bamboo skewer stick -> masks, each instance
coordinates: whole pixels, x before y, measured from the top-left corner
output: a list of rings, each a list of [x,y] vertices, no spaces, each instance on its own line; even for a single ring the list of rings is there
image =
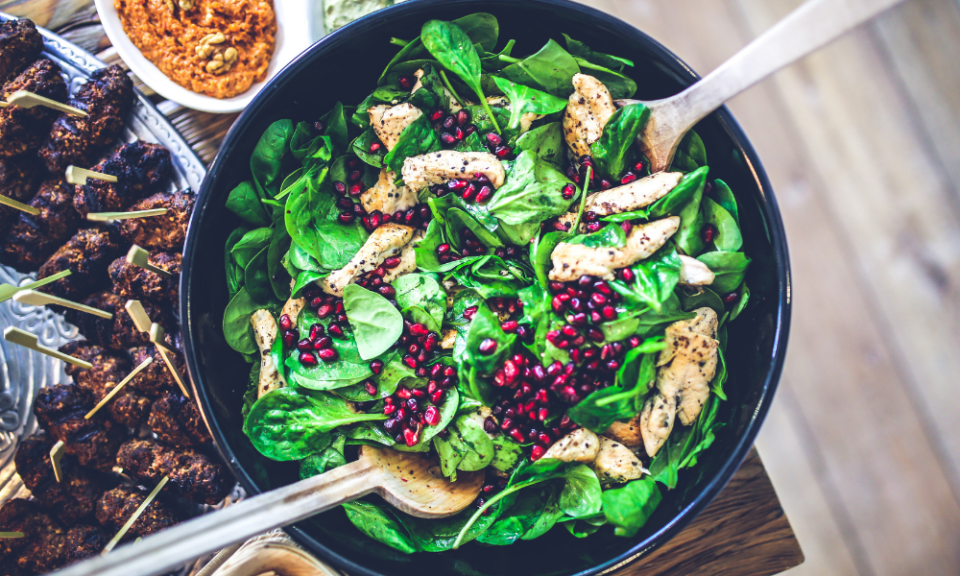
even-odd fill
[[[164,476],[157,485],[148,495],[144,501],[140,505],[133,514],[121,528],[119,532],[110,540],[102,552],[102,555],[107,555],[113,550],[123,537],[165,486],[169,480],[169,476]]]
[[[183,377],[177,369],[170,355],[176,353],[176,351],[167,346],[164,340],[165,333],[162,327],[156,323],[152,323],[149,333],[151,342],[156,346],[158,351],[178,385],[185,398],[191,398]]]
[[[34,306],[57,305],[94,315],[102,318],[109,319],[113,319],[113,314],[93,307],[78,303],[62,298],[43,293],[30,289],[25,289],[16,293],[13,298],[17,302]]]
[[[125,305],[125,309],[131,317],[136,327],[140,332],[149,333],[150,331],[152,322],[145,310],[145,308],[139,300],[128,300]]]
[[[158,216],[166,214],[168,210],[166,207],[146,210],[125,212],[115,212],[87,213],[87,220],[99,222],[107,222],[116,220],[120,220]]]
[[[63,481],[63,474],[61,466],[61,460],[65,453],[65,445],[63,441],[58,441],[51,449],[49,453],[56,481],[59,483]]]
[[[6,102],[0,102],[0,108],[4,108],[13,105],[28,109],[38,106],[44,106],[74,116],[85,117],[89,116],[87,112],[77,108],[33,93],[25,90],[21,90],[11,93]]]
[[[136,245],[132,245],[126,257],[126,261],[131,264],[139,267],[164,277],[171,277],[174,275],[165,270],[155,266],[149,263],[149,254],[146,250]]]
[[[93,179],[112,183],[116,183],[119,179],[115,176],[101,173],[71,165],[68,165],[65,171],[65,178],[68,183],[76,185],[86,185],[88,179]]]
[[[18,532],[0,532],[0,539],[9,539],[22,538],[26,535],[22,532],[16,531]]]
[[[157,323],[152,323],[148,331],[150,341],[160,348],[162,348],[168,352],[173,353],[177,353],[174,349],[167,345],[165,341],[165,331],[162,326]]]
[[[125,385],[129,383],[139,373],[153,362],[153,358],[148,358],[139,365],[119,383],[106,394],[102,400],[83,417],[88,420],[96,414],[99,410],[113,399]]]
[[[29,214],[36,216],[40,214],[40,210],[36,208],[20,202],[8,197],[9,196],[0,195],[0,204],[2,204]]]
[[[83,369],[90,369],[93,367],[91,363],[58,351],[39,345],[37,336],[16,327],[9,327],[4,330],[4,339],[8,341],[25,347],[63,361],[77,366]]]
[[[35,289],[51,283],[71,275],[72,271],[68,269],[57,273],[50,276],[33,282],[21,287],[19,287],[6,283],[0,284],[0,303],[8,300],[21,291]]]

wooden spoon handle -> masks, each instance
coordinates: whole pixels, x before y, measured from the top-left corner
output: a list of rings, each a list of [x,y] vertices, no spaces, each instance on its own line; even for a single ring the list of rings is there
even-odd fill
[[[680,139],[700,120],[731,98],[780,69],[811,53],[841,36],[845,33],[904,0],[809,0],[780,21],[703,79],[676,96],[652,103],[655,107],[658,121],[656,142],[648,142],[648,146],[654,146]]]
[[[203,555],[279,527],[290,524],[370,493],[379,486],[380,469],[362,459],[322,474],[251,498],[152,535],[137,543],[125,545],[106,555],[78,563],[54,574],[58,576],[147,576],[169,572],[185,563]]]

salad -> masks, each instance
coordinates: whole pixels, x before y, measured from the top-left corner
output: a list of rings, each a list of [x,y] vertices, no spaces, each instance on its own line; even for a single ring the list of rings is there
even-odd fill
[[[603,529],[628,538],[642,527],[684,470],[695,466],[723,423],[716,418],[728,376],[724,358],[727,324],[736,320],[750,301],[736,198],[724,181],[710,178],[704,144],[695,132],[687,135],[669,172],[650,174],[636,141],[650,112],[643,104],[616,105],[636,92],[629,59],[596,51],[566,34],[530,55],[514,54],[514,40],[500,43],[497,18],[480,12],[452,21],[427,21],[416,38],[390,40],[399,48],[368,96],[359,103],[337,103],[319,119],[277,121],[267,128],[250,157],[251,178],[230,191],[226,206],[244,222],[230,235],[224,252],[229,303],[222,318],[225,340],[251,363],[250,384],[243,403],[244,432],[259,453],[275,461],[298,462],[304,479],[347,463],[364,444],[435,456],[442,474],[455,482],[459,473],[483,471],[486,481],[476,505],[442,521],[413,518],[372,497],[343,505],[347,517],[367,536],[405,553],[446,551],[473,541],[502,546],[561,529],[581,538]]]

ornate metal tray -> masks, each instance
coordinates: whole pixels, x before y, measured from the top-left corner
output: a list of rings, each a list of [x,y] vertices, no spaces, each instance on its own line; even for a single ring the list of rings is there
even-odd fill
[[[25,490],[15,470],[13,459],[18,440],[35,432],[37,427],[31,408],[33,398],[40,387],[67,381],[63,362],[13,344],[0,339],[0,504]],[[207,171],[187,143],[151,102],[138,92],[134,108],[126,122],[122,140],[127,142],[139,139],[162,144],[170,150],[175,165],[170,190],[190,188],[197,190]],[[9,300],[0,304],[0,329],[15,326],[37,335],[42,345],[55,348],[78,337],[78,331],[61,316],[41,307],[23,305]],[[38,27],[44,39],[44,55],[60,65],[72,94],[91,73],[105,64],[77,46],[46,30]],[[35,274],[22,274],[8,267],[0,266],[0,282],[21,285],[35,279]],[[15,18],[0,12],[0,21]]]

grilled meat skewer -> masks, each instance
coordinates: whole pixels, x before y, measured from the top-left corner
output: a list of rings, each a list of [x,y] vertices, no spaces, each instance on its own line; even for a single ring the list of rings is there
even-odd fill
[[[126,429],[105,418],[99,413],[89,420],[83,417],[94,405],[90,394],[74,384],[61,384],[41,388],[35,399],[33,409],[38,421],[52,436],[65,443],[65,451],[67,455],[75,456],[81,465],[102,471],[110,471],[115,464],[117,451],[120,445],[128,436]]]
[[[153,191],[168,178],[172,169],[172,163],[169,151],[162,145],[138,141],[124,145],[108,159],[102,161],[91,169],[96,172],[116,176],[118,181],[113,183],[95,179],[88,179],[86,185],[77,185],[74,197],[74,205],[78,213],[85,217],[89,212],[101,212],[124,211],[132,204]]]
[[[72,525],[91,517],[95,510],[97,501],[104,489],[102,483],[93,477],[70,456],[63,457],[60,462],[63,478],[59,483],[55,478],[49,454],[56,441],[53,437],[40,433],[26,438],[19,443],[15,456],[15,463],[18,474],[25,485],[37,500],[38,504],[65,525]]]
[[[60,113],[45,106],[37,106],[30,108],[13,105],[0,110],[0,156],[10,157],[21,155],[39,147],[49,133],[52,124]],[[46,58],[40,58],[15,78],[5,83],[0,91],[5,102],[15,92],[23,90],[60,102],[67,101],[68,92],[59,65]]]
[[[24,538],[0,539],[0,564],[5,570],[4,575],[23,576],[48,573],[64,566],[92,556],[100,552],[106,544],[107,538],[97,526],[78,525],[66,530],[45,512],[41,510],[38,502],[22,499],[14,499],[0,507],[0,531],[19,531],[24,533]]]
[[[170,392],[160,397],[153,402],[148,421],[148,425],[156,434],[159,440],[171,446],[181,448],[198,447],[212,440],[196,404],[178,392]]]
[[[25,19],[7,21],[0,23],[0,82],[7,82],[24,69],[40,55],[43,47],[42,37],[32,21]]]
[[[0,250],[0,261],[19,270],[28,271],[36,270],[76,231],[80,221],[79,216],[73,207],[71,186],[58,176],[42,183],[38,192],[28,204],[41,211],[39,215],[34,215],[18,212],[19,215],[7,234]]]
[[[154,361],[138,374],[129,384],[148,396],[155,396],[171,390],[179,390],[178,386],[157,349],[152,345],[135,348],[131,351],[134,365],[138,365],[151,356]],[[172,360],[177,369],[181,374],[185,374],[185,366],[182,357],[179,353],[172,354],[168,353],[168,357]],[[180,349],[179,334],[172,335],[168,333],[166,338],[168,346],[176,350]]]
[[[86,370],[69,364],[65,371],[74,379],[77,386],[91,395],[94,406],[133,370],[126,356],[120,355],[89,343],[81,341],[69,343],[61,347],[61,351],[94,364],[92,369]],[[128,384],[110,400],[108,404],[101,409],[110,420],[136,430],[145,422],[150,409],[150,400],[142,395]]]
[[[61,115],[54,123],[47,140],[40,149],[40,156],[51,173],[62,173],[68,165],[87,166],[92,165],[98,154],[120,134],[126,116],[133,104],[134,96],[132,81],[118,64],[94,71],[88,80],[67,103],[72,106],[88,112],[88,117]]]
[[[41,279],[67,269],[72,271],[71,275],[43,287],[38,290],[76,301],[81,300],[92,293],[108,286],[108,278],[105,273],[110,263],[122,250],[115,232],[104,229],[89,228],[80,230],[53,254],[40,268],[38,276]]]
[[[195,196],[188,192],[178,192],[172,193],[160,192],[138,202],[129,209],[135,211],[162,208],[167,208],[168,212],[162,216],[126,219],[119,224],[120,233],[128,244],[135,244],[147,250],[182,251],[188,225],[195,201]]]
[[[137,299],[143,301],[150,301],[163,305],[176,306],[179,299],[179,284],[181,265],[181,253],[155,252],[150,255],[148,262],[157,267],[170,272],[173,276],[165,277],[128,263],[125,258],[119,258],[110,263],[108,271],[110,279],[113,283],[113,292],[126,299]]]
[[[28,154],[23,156],[14,158],[0,158],[0,194],[24,203],[28,203],[36,191],[36,186],[42,170],[42,165],[34,155]],[[4,230],[23,213],[15,208],[6,206],[0,206],[0,226]]]
[[[232,480],[222,465],[203,454],[191,449],[176,450],[149,439],[133,439],[123,444],[117,454],[117,464],[129,475],[137,481],[149,486],[155,486],[165,475],[170,478],[170,484],[178,495],[194,502],[213,505],[221,501],[227,494]]]
[[[125,524],[147,497],[148,493],[126,486],[119,486],[104,493],[96,504],[96,518],[99,523],[112,532],[116,532]],[[174,525],[178,522],[172,511],[156,498],[133,524],[127,533],[126,538],[144,537]]]
[[[78,327],[81,334],[85,336],[88,342],[105,348],[124,350],[134,347],[150,345],[149,335],[138,330],[125,308],[126,300],[109,291],[94,293],[81,302],[86,305],[114,314],[113,319],[107,319],[70,309],[65,312],[66,320]],[[152,321],[161,325],[166,330],[175,324],[165,310],[149,302],[142,302],[146,312]]]

